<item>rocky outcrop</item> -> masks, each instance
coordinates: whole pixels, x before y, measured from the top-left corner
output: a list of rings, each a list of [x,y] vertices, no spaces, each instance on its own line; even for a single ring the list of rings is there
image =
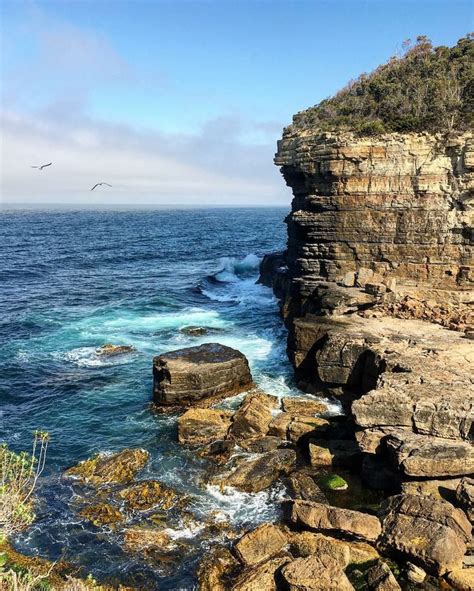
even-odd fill
[[[155,357],[153,361],[154,401],[159,407],[185,407],[204,399],[214,401],[219,398],[234,395],[253,386],[247,359],[241,352],[226,346],[216,343],[209,343],[204,345],[177,350]]]
[[[140,449],[126,449],[119,452],[111,454],[99,454],[79,463],[65,471],[65,476],[72,479],[95,486],[100,486],[108,484],[127,483],[131,481],[139,471],[141,471],[149,460],[150,455],[148,451]]]

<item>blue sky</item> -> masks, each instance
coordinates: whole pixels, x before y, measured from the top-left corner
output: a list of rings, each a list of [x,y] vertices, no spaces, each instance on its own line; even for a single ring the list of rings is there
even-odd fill
[[[142,202],[147,203],[287,204],[291,198],[272,163],[276,141],[293,114],[329,96],[364,71],[369,71],[400,50],[403,40],[422,34],[430,37],[434,44],[452,44],[473,28],[473,2],[464,0],[331,0],[323,1],[189,0],[157,1],[128,0],[72,0],[68,1],[0,0],[2,15],[2,127],[6,137],[2,159],[2,200],[87,202],[92,197],[76,186],[78,179],[90,182],[102,174],[115,181],[114,190],[94,197],[108,203]],[[23,172],[21,158],[56,158],[61,168],[51,169],[48,183]],[[122,167],[130,162],[130,176]]]

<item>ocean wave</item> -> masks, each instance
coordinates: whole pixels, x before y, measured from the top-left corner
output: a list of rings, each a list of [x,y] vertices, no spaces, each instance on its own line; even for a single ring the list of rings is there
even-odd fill
[[[235,257],[222,257],[220,260],[221,270],[211,276],[219,282],[225,283],[238,281],[239,278],[251,275],[255,275],[259,268],[260,263],[260,259],[257,255],[250,253],[240,261]]]
[[[64,352],[56,352],[52,354],[53,358],[72,363],[80,367],[103,367],[127,364],[131,362],[133,356],[132,354],[108,356],[97,354],[97,347],[80,347]]]

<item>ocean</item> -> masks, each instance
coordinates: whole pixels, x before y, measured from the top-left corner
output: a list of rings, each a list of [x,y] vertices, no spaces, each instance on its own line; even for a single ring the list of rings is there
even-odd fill
[[[285,208],[252,209],[79,211],[5,211],[0,214],[1,265],[0,318],[0,438],[16,450],[29,450],[34,429],[48,430],[51,438],[46,467],[38,487],[39,500],[36,523],[15,541],[18,548],[27,553],[68,561],[99,579],[109,578],[151,589],[195,589],[195,567],[210,543],[185,526],[169,530],[171,535],[190,544],[184,559],[168,567],[124,550],[118,530],[93,526],[77,515],[83,501],[77,489],[61,477],[63,470],[96,452],[141,447],[150,451],[152,459],[142,477],[155,478],[189,497],[189,508],[198,518],[216,512],[238,530],[277,517],[283,492],[279,486],[254,495],[222,490],[202,483],[207,465],[191,451],[176,442],[176,415],[158,415],[150,411],[152,391],[152,357],[177,348],[215,341],[240,349],[249,359],[255,382],[269,394],[290,395],[296,393],[285,351],[286,335],[272,290],[257,284],[259,263],[263,254],[282,249],[286,241]],[[135,353],[107,358],[96,355],[96,349],[106,343],[134,346]],[[180,330],[188,325],[207,327],[213,333],[193,338]]]

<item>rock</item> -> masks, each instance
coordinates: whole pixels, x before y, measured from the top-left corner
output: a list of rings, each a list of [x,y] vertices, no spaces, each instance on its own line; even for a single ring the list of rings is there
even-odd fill
[[[369,454],[383,454],[386,448],[385,443],[388,435],[400,432],[400,428],[396,427],[379,427],[381,428],[370,429],[370,428],[356,432],[355,437],[358,445],[361,452]]]
[[[472,524],[474,521],[474,478],[468,477],[464,477],[460,482],[456,490],[456,498],[459,505],[465,512]]]
[[[340,563],[329,555],[325,554],[321,554],[316,556],[311,556],[304,558],[297,558],[282,568],[282,575],[289,591],[353,591],[354,588],[347,578]]]
[[[237,439],[244,439],[259,436],[263,436],[267,434],[272,417],[272,411],[277,407],[278,401],[276,397],[261,393],[250,393],[244,400],[241,406],[234,415],[232,425],[230,431],[231,435]]]
[[[456,590],[461,591],[474,591],[474,568],[458,568],[448,573],[446,577],[448,581]]]
[[[318,533],[303,531],[305,532],[293,533],[290,539],[290,548],[292,553],[298,557],[305,557],[322,553],[330,555],[344,566],[351,564],[363,564],[378,559],[379,555],[375,548],[364,542],[342,540],[334,538]]]
[[[430,497],[420,497],[412,495],[399,495],[388,498],[382,505],[380,513],[382,520],[382,535],[379,541],[380,548],[384,551],[393,552],[421,566],[428,571],[440,576],[460,566],[466,550],[466,544],[471,538],[471,526],[464,513],[447,502],[434,499]]]
[[[308,416],[297,416],[292,418],[288,426],[287,437],[292,443],[300,443],[304,440],[306,440],[311,437],[317,438],[323,436],[328,430],[330,423],[326,420],[321,418]]]
[[[178,494],[172,489],[154,480],[145,480],[133,484],[119,491],[117,495],[125,504],[128,509],[139,511],[147,510],[159,505],[162,510],[167,510],[174,506],[179,500]]]
[[[376,541],[381,532],[381,524],[377,517],[356,511],[329,506],[319,503],[308,501],[296,500],[292,502],[290,521],[301,526],[305,526],[315,530],[343,535],[347,535],[363,539],[369,541]]]
[[[237,568],[238,563],[227,548],[221,547],[217,547],[212,549],[209,553],[204,556],[200,563],[197,571],[198,585],[198,591],[227,591],[230,586],[230,579],[233,572]]]
[[[207,444],[217,440],[223,439],[227,436],[231,423],[232,412],[222,410],[195,408],[191,408],[178,418],[178,441],[183,444],[198,445]]]
[[[460,478],[453,478],[455,479],[429,480],[414,480],[406,481],[401,483],[401,493],[405,494],[416,495],[431,496],[439,500],[443,499],[451,502],[455,499],[457,486],[458,486],[461,480]]]
[[[296,460],[296,455],[295,451],[287,449],[279,449],[274,451],[266,453],[255,459],[246,460],[233,472],[228,476],[220,479],[220,484],[234,487],[247,492],[258,492],[267,488],[273,484],[282,473],[286,475],[293,471]]]
[[[247,360],[243,354],[236,350],[217,343],[208,343],[203,345],[177,350],[155,357],[153,361],[154,391],[154,401],[157,405],[166,406],[187,406],[203,399],[216,399],[234,395],[252,386],[252,379]]]
[[[96,349],[96,354],[102,356],[112,356],[125,354],[136,351],[134,347],[130,345],[114,345],[107,343]]]
[[[262,437],[257,437],[245,439],[239,441],[239,446],[246,451],[252,453],[264,453],[275,450],[283,444],[280,438],[273,436],[260,436]]]
[[[367,570],[366,573],[368,585],[371,591],[401,591],[401,588],[387,564],[383,561],[379,561]]]
[[[279,553],[286,545],[288,541],[287,535],[278,527],[272,524],[265,523],[250,532],[245,534],[235,545],[234,549],[238,557],[245,566],[253,566]]]
[[[168,534],[164,531],[156,528],[137,525],[127,529],[124,533],[124,546],[128,551],[139,552],[146,550],[151,550],[160,553],[165,553],[173,552],[177,549],[177,545]]]
[[[282,566],[291,561],[291,556],[282,553],[282,556],[272,558],[249,569],[247,569],[234,581],[231,587],[232,591],[277,591],[277,582]]]
[[[225,439],[220,439],[213,441],[208,445],[200,450],[199,449],[198,455],[214,462],[214,463],[222,465],[227,463],[235,448],[235,443],[233,440]]]
[[[209,333],[207,332],[209,332],[208,328],[200,326],[185,326],[180,328],[180,332],[189,336],[197,337],[202,336]]]
[[[406,576],[409,581],[416,584],[422,584],[425,579],[427,575],[423,569],[416,565],[408,561],[405,566],[406,572]]]
[[[300,470],[292,473],[287,480],[287,486],[292,498],[297,499],[308,500],[324,504],[328,504],[328,501],[322,491],[309,474]]]
[[[79,512],[80,515],[98,527],[105,525],[115,524],[122,521],[124,517],[122,513],[111,505],[107,503],[98,503],[100,504],[91,505],[86,507]]]
[[[352,466],[359,461],[361,456],[359,448],[356,442],[349,440],[317,440],[309,444],[310,461],[312,466],[318,468],[325,467]]]
[[[309,398],[297,397],[283,397],[282,402],[283,410],[288,413],[295,415],[310,416],[323,414],[328,411],[327,405],[323,402]]]
[[[268,434],[282,439],[287,439],[288,433],[288,429],[290,424],[293,420],[293,415],[289,413],[283,412],[275,416],[270,423],[269,428]]]
[[[387,437],[387,447],[392,463],[407,476],[432,478],[457,476],[474,473],[474,450],[469,443],[460,441],[443,440],[436,438],[404,432],[397,434],[393,434]]]
[[[92,457],[65,471],[65,476],[70,477],[91,485],[98,486],[106,484],[125,483],[130,482],[140,470],[142,470],[148,461],[150,453],[142,449],[127,449],[111,454],[102,453]]]

